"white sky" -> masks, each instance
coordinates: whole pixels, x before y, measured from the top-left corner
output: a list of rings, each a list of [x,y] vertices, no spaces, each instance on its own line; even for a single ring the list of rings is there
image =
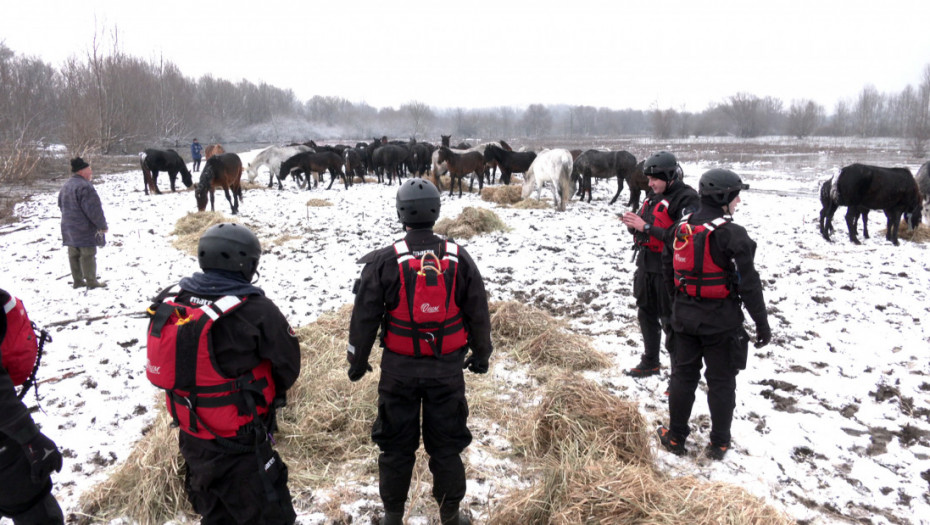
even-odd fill
[[[113,30],[118,28],[120,50],[144,59],[163,57],[179,66],[184,75],[195,79],[207,73],[236,82],[243,78],[293,90],[301,101],[316,95],[337,96],[378,107],[397,106],[415,100],[437,107],[525,106],[534,103],[644,109],[656,106],[699,111],[738,92],[781,98],[787,106],[794,99],[812,98],[831,112],[837,100],[853,100],[867,84],[890,94],[919,83],[923,69],[930,63],[930,37],[923,26],[930,18],[930,2],[923,0],[781,0],[776,2],[652,0],[648,1],[570,0],[523,2],[476,0],[454,2],[359,0],[346,2],[230,1],[216,3],[167,1],[140,3],[121,0],[3,2],[0,39],[17,54],[39,57],[57,67],[70,56],[86,57],[95,35],[110,47]]]

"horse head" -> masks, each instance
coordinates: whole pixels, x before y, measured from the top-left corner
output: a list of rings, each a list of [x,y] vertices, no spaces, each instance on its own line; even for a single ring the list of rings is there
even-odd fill
[[[444,146],[449,147],[450,143],[451,135],[441,135],[441,145]]]
[[[917,229],[920,225],[922,221],[922,206],[918,205],[910,211],[904,213],[904,218],[908,227],[912,230]]]

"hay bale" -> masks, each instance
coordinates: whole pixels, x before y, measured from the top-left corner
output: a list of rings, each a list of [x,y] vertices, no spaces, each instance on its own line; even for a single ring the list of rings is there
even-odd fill
[[[436,232],[457,239],[469,239],[480,233],[487,233],[498,230],[505,231],[510,230],[493,211],[483,208],[465,207],[459,216],[454,219],[445,218],[437,222],[433,229]]]
[[[209,211],[211,212],[190,212],[176,221],[174,229],[170,234],[178,236],[172,243],[172,246],[180,251],[192,255],[196,255],[197,246],[200,238],[206,229],[216,224],[227,222],[240,222],[235,218],[230,218],[225,216],[219,212]]]
[[[538,458],[551,453],[560,453],[558,445],[573,442],[582,448],[596,446],[596,452],[604,455],[614,457],[625,463],[645,464],[651,460],[651,433],[636,403],[623,400],[612,394],[605,388],[576,374],[562,373],[550,382],[542,400],[528,420],[522,434],[528,450]]]
[[[482,200],[498,204],[507,205],[520,202],[522,198],[522,187],[515,185],[504,185],[502,186],[488,186],[482,189],[480,193]]]

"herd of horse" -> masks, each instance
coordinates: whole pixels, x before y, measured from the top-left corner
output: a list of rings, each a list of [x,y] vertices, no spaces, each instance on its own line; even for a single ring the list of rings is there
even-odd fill
[[[380,183],[392,184],[405,176],[430,178],[443,191],[441,175],[450,175],[449,196],[453,197],[456,184],[461,198],[465,178],[470,177],[469,192],[477,178],[480,191],[485,183],[494,184],[499,170],[501,184],[510,184],[513,173],[523,174],[522,197],[527,198],[535,191],[538,199],[544,185],[551,188],[556,209],[563,210],[573,195],[590,202],[592,180],[617,178],[617,190],[609,204],[615,204],[625,184],[631,189],[627,207],[638,210],[642,191],[648,191],[648,180],[643,171],[643,162],[627,151],[548,149],[540,151],[515,151],[504,141],[449,146],[450,136],[442,134],[440,146],[414,141],[388,141],[386,136],[354,145],[319,145],[312,141],[265,148],[245,169],[237,153],[226,153],[219,144],[208,146],[205,165],[194,191],[199,211],[205,210],[207,201],[213,211],[215,188],[222,187],[233,214],[237,213],[242,196],[241,179],[244,170],[252,183],[263,168],[269,171],[268,187],[283,188],[283,182],[290,175],[301,189],[316,188],[328,171],[331,178],[328,190],[339,177],[347,190],[357,180],[365,182],[365,175],[374,175]],[[917,228],[924,214],[930,216],[930,161],[922,165],[915,178],[909,169],[853,164],[842,168],[837,175],[823,182],[820,189],[821,208],[819,223],[820,234],[829,241],[834,231],[832,219],[839,207],[845,206],[850,241],[858,244],[858,225],[861,220],[864,238],[869,238],[867,219],[870,210],[883,210],[887,220],[887,239],[897,246],[899,226],[902,216],[908,228]],[[192,176],[181,156],[174,150],[147,149],[139,154],[144,180],[144,192],[158,194],[157,179],[159,172],[168,172],[172,192],[176,190],[176,178],[179,173],[187,189],[194,185]]]

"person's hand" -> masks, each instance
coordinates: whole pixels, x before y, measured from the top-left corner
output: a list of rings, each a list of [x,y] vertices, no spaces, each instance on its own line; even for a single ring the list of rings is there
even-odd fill
[[[371,366],[367,363],[361,364],[352,363],[348,371],[348,376],[351,382],[355,382],[359,380],[364,376],[366,372],[369,372],[373,370]]]
[[[465,361],[463,365],[463,369],[466,368],[473,373],[480,374],[486,374],[489,368],[489,362],[487,358],[481,358],[472,353]]]
[[[22,446],[31,467],[31,478],[34,483],[40,483],[48,477],[52,471],[60,472],[63,464],[63,458],[55,443],[41,432]]]
[[[772,336],[771,330],[768,324],[765,324],[756,326],[756,332],[757,336],[756,341],[753,346],[756,348],[761,348],[765,346],[770,343]]]

